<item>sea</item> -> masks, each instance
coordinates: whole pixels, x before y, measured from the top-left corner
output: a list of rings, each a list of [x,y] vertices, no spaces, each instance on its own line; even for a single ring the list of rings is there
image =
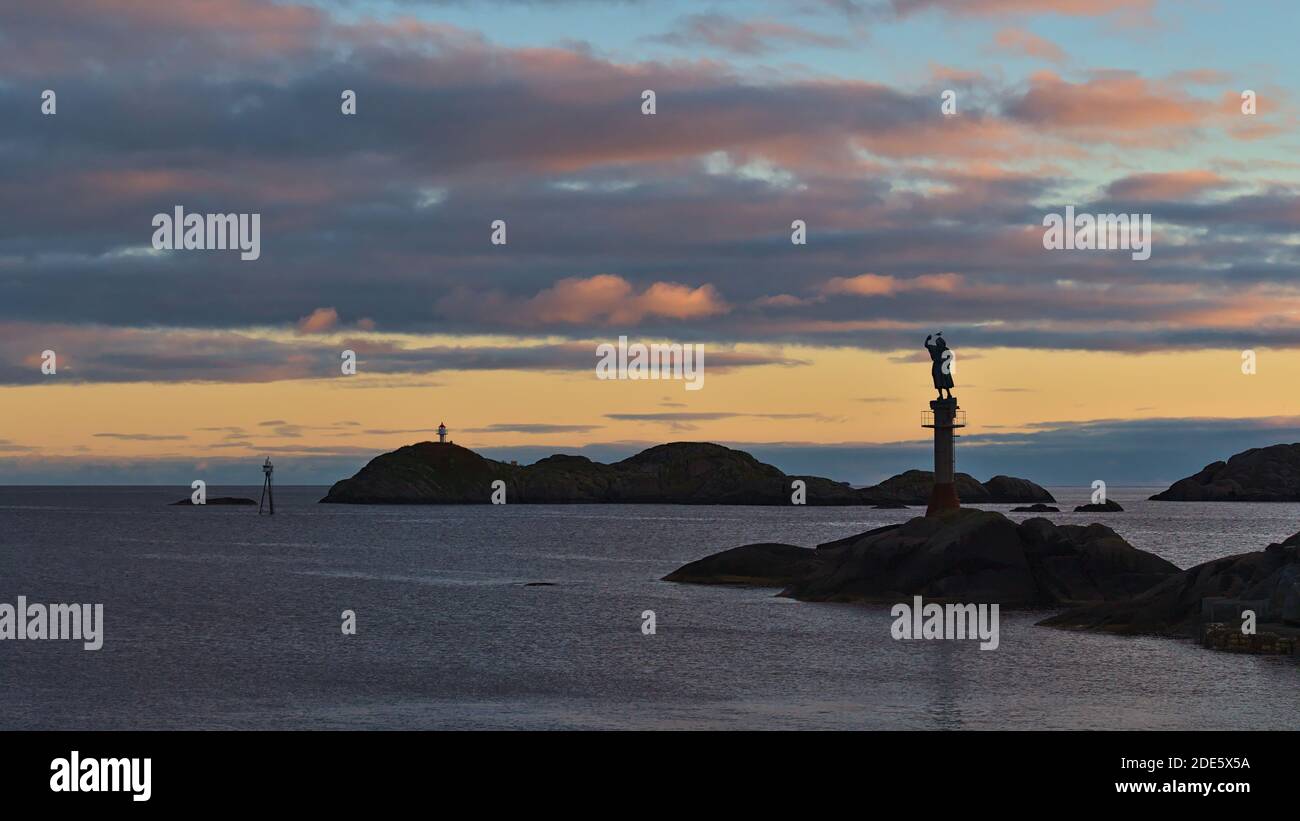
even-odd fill
[[[1052,611],[1001,611],[998,649],[981,650],[977,641],[895,641],[888,606],[795,602],[766,589],[672,584],[660,578],[688,561],[741,544],[770,541],[811,546],[921,514],[915,509],[634,505],[356,506],[319,504],[324,487],[277,487],[275,516],[259,516],[255,507],[172,507],[188,487],[0,487],[0,602],[102,603],[104,646],[88,651],[77,641],[0,640],[0,729],[1016,729],[1300,729],[1300,665],[1292,658],[1214,653],[1190,641],[1066,632],[1034,625]],[[1058,523],[1104,522],[1133,544],[1185,567],[1216,557],[1257,550],[1300,531],[1300,504],[1146,502],[1159,488],[1110,487],[1125,512],[1045,514]],[[1063,511],[1090,500],[1091,487],[1051,487]],[[259,487],[209,487],[208,496],[259,497]],[[345,610],[354,615],[355,633],[344,634]],[[1007,505],[980,505],[1022,519]]]

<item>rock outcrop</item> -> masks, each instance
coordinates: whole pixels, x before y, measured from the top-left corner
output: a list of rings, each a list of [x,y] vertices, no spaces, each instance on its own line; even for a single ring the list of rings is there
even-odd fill
[[[1092,503],[1076,506],[1073,512],[1123,512],[1124,508],[1116,501],[1109,499],[1101,503]]]
[[[988,501],[995,503],[1045,502],[1050,503],[1056,501],[1052,495],[1042,487],[1031,481],[1024,479],[1002,475],[996,475],[983,484],[989,493],[990,497]]]
[[[1149,498],[1159,501],[1268,501],[1292,502],[1300,501],[1300,442],[1252,449],[1231,456],[1226,462],[1218,461],[1208,465],[1195,475],[1180,480],[1164,491]]]
[[[1011,512],[1060,512],[1059,508],[1044,504],[1039,503],[1031,505],[1013,508]]]
[[[814,552],[788,545],[749,545],[706,557],[671,573],[666,580],[702,583],[729,583],[742,578],[745,583],[784,587],[780,595],[807,601],[896,602],[917,594],[932,600],[968,603],[988,602],[1011,606],[1060,606],[1085,602],[1118,600],[1138,594],[1178,572],[1178,567],[1150,553],[1134,548],[1104,525],[1058,525],[1039,517],[1018,524],[1000,513],[965,509],[934,518],[921,517],[818,546]]]
[[[1044,488],[1028,480],[1005,476],[995,476],[986,483],[982,483],[968,474],[958,472],[955,477],[956,491],[961,502],[974,504],[983,503],[1018,503],[1055,502],[1054,497]],[[928,504],[934,482],[933,471],[910,470],[894,476],[877,485],[863,489],[862,493],[876,503],[897,503],[922,506]]]
[[[234,505],[238,506],[247,505],[258,505],[257,501],[248,498],[232,497],[216,497],[207,499],[203,505],[194,504],[191,498],[187,498],[171,503],[170,506],[193,506],[197,507],[208,506],[217,506]]]
[[[785,586],[806,575],[814,567],[816,550],[782,543],[761,543],[736,547],[687,564],[665,577],[665,581],[702,584],[738,584],[758,586]]]
[[[321,502],[367,504],[490,504],[494,481],[504,481],[507,503],[656,503],[728,505],[791,505],[794,480],[803,480],[806,505],[876,505],[901,506],[927,503],[933,479],[929,472],[911,471],[874,488],[856,489],[847,484],[820,477],[788,475],[744,452],[709,443],[680,442],[655,446],[619,462],[604,465],[582,456],[553,455],[526,467],[489,459],[459,445],[422,442],[376,457],[351,478],[336,483]],[[1050,494],[1028,481],[995,476],[1003,481],[998,492],[1025,493],[1036,496],[1018,501],[1052,500]],[[971,495],[991,501],[993,493],[967,476]]]
[[[1092,604],[1069,610],[1039,623],[1047,626],[1128,634],[1151,634],[1195,638],[1206,623],[1238,619],[1243,609],[1255,610],[1258,625],[1273,623],[1300,627],[1300,533],[1279,544],[1271,544],[1264,550],[1216,559],[1182,571],[1128,600]]]

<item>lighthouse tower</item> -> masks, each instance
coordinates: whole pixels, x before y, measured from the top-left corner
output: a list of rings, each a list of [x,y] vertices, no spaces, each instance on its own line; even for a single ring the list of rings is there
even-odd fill
[[[437,430],[438,435],[440,444],[445,444],[446,442],[447,429],[444,422],[440,424]]]
[[[966,426],[965,412],[959,409],[956,398],[930,400],[931,411],[923,413],[923,427],[934,429],[934,484],[926,513],[926,517],[932,517],[960,507],[955,487],[955,430]]]

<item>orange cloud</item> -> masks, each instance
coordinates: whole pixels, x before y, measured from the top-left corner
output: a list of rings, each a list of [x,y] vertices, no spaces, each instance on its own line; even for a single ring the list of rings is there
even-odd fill
[[[462,289],[439,300],[438,309],[448,314],[486,316],[518,326],[531,326],[595,322],[606,324],[633,324],[650,317],[687,320],[717,315],[730,311],[730,307],[711,284],[696,287],[672,282],[656,282],[638,292],[631,283],[617,275],[601,274],[585,278],[575,277],[562,279],[528,299],[512,299],[497,292],[482,294]]]
[[[321,334],[329,332],[337,326],[339,318],[337,311],[333,308],[317,308],[308,316],[300,318],[297,325],[297,332],[301,334]]]
[[[1214,104],[1194,99],[1172,85],[1153,83],[1129,72],[1106,72],[1081,83],[1070,83],[1049,70],[1032,74],[1029,91],[1008,108],[1012,116],[1037,126],[1116,143],[1143,142],[1150,145],[1154,140],[1166,145],[1180,141],[1178,127],[1190,129],[1207,122],[1213,115]]]
[[[910,279],[899,279],[892,276],[872,274],[868,273],[849,278],[839,277],[832,278],[822,285],[822,292],[826,294],[844,294],[860,296],[885,296],[907,291],[929,291],[950,293],[956,290],[962,283],[962,276],[950,273],[918,276]]]

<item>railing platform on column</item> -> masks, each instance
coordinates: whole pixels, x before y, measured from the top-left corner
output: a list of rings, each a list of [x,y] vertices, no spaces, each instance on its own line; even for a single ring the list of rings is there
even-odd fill
[[[961,428],[966,426],[966,414],[965,410],[957,409],[954,414],[953,424],[947,425],[942,425],[939,427],[944,427]],[[933,428],[937,426],[934,417],[935,415],[933,411],[922,411],[922,422],[921,426],[925,428]]]

